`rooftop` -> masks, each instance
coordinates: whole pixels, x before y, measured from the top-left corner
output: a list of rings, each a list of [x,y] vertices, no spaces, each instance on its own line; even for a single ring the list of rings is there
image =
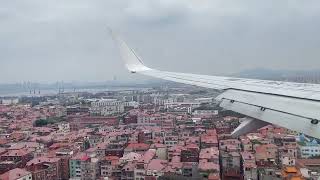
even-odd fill
[[[154,159],[152,160],[151,160],[147,167],[147,170],[155,171],[159,171],[163,170],[166,166],[167,165],[167,161],[166,160]]]
[[[149,144],[141,143],[130,143],[126,148],[126,149],[139,150],[148,150],[150,146]]]
[[[23,169],[18,168],[14,168],[16,169],[13,169],[1,175],[0,174],[0,179],[3,180],[14,180],[22,178],[28,175],[32,175],[30,174],[32,173]]]

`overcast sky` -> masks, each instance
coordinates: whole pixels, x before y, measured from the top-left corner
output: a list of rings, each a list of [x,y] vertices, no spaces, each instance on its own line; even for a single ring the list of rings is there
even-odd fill
[[[146,65],[165,70],[215,75],[232,73],[251,68],[262,67],[277,69],[296,69],[300,70],[315,69],[320,69],[320,0],[270,0],[264,1],[240,0],[0,0],[0,83],[28,81],[46,82],[65,81],[101,81],[110,80],[114,76],[121,80],[142,78],[127,73],[121,61],[119,54],[110,37],[107,30],[108,26],[117,31],[142,58]]]

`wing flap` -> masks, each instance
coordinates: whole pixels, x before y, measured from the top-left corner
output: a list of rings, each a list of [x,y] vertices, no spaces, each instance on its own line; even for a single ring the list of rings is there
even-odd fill
[[[257,119],[248,118],[244,118],[239,120],[242,121],[240,125],[233,131],[231,135],[234,137],[240,137],[238,136],[244,135],[248,133],[253,132],[253,131],[268,125],[271,124]]]
[[[225,99],[228,100],[233,100],[237,102],[240,102],[259,107],[262,107],[266,109],[277,111],[297,116],[304,117],[310,119],[318,119],[320,116],[320,102],[303,99],[300,99],[288,97],[278,96],[274,95],[257,93],[238,90],[234,90],[230,89],[219,95],[216,99],[221,100]]]
[[[234,111],[256,119],[257,119],[273,124],[286,128],[300,132],[314,137],[320,138],[320,123],[316,124],[312,123],[313,118],[312,116],[314,115],[312,110],[318,107],[318,103],[313,107],[311,103],[307,108],[303,108],[296,99],[286,99],[288,104],[287,105],[287,110],[283,104],[286,103],[283,99],[279,98],[273,99],[272,95],[265,95],[261,98],[260,94],[254,93],[246,92],[247,97],[243,97],[243,92],[231,90],[233,91],[228,92],[229,90],[217,97],[217,99],[221,101],[220,106],[228,110]],[[312,109],[309,112],[304,113],[304,110],[308,110],[308,108]],[[270,102],[266,102],[268,97],[270,98]],[[297,111],[294,111],[296,107]]]

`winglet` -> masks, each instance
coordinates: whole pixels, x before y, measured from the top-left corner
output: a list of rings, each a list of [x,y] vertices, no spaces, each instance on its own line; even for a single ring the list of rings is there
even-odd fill
[[[109,31],[115,43],[118,47],[120,51],[121,56],[124,61],[127,68],[131,73],[135,73],[141,71],[151,70],[151,69],[145,66],[142,61],[137,55],[134,51],[134,50],[129,47],[128,46],[118,35],[109,28]]]

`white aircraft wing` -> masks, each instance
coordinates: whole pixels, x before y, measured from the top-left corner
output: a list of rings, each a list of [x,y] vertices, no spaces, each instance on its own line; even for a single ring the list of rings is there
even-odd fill
[[[115,33],[111,32],[113,38],[119,48],[122,58],[125,62],[126,66],[130,72],[137,73],[162,79],[187,84],[214,89],[225,90],[216,99],[221,101],[220,106],[226,109],[241,113],[254,119],[248,119],[233,132],[234,135],[238,135],[243,134],[270,123],[312,136],[320,139],[320,85],[316,84],[296,83],[262,80],[227,77],[192,74],[162,71],[150,68],[144,65],[140,57],[118,36]]]

